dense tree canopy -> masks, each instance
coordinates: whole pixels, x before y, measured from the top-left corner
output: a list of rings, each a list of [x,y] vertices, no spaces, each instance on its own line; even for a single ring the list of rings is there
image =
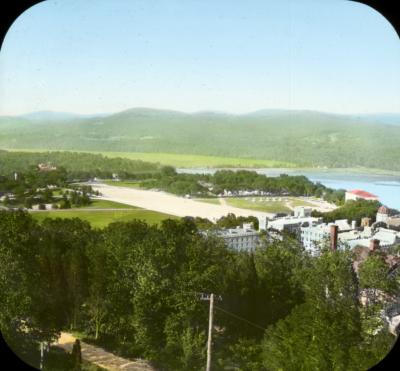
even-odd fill
[[[287,239],[264,244],[252,252],[230,250],[219,238],[200,234],[194,219],[166,220],[159,225],[151,226],[139,221],[113,223],[103,230],[92,229],[89,224],[78,219],[48,219],[38,224],[25,212],[1,211],[0,216],[0,325],[3,336],[21,357],[39,341],[50,341],[62,330],[77,330],[84,333],[87,341],[96,343],[109,350],[125,356],[147,358],[165,370],[196,370],[204,368],[208,318],[208,302],[200,300],[200,293],[215,293],[223,298],[215,302],[215,324],[213,342],[213,368],[234,368],[243,370],[314,369],[330,369],[357,370],[359,363],[367,368],[386,354],[395,339],[382,328],[375,337],[370,332],[383,327],[381,323],[375,325],[376,311],[370,314],[360,307],[357,294],[359,285],[367,287],[379,285],[385,289],[379,264],[373,259],[364,263],[359,281],[352,268],[351,255],[348,251],[325,252],[318,258],[310,257],[296,240]]]
[[[18,172],[24,173],[35,167],[39,164],[49,164],[58,168],[64,168],[68,173],[68,179],[86,179],[96,177],[107,178],[111,178],[113,174],[117,174],[121,179],[131,178],[135,178],[138,173],[143,177],[147,174],[151,174],[158,173],[160,166],[157,164],[146,162],[139,160],[132,160],[121,158],[110,158],[99,154],[95,154],[80,152],[11,152],[0,150],[0,174],[5,175],[9,175]],[[44,176],[53,176],[55,171],[44,172]]]

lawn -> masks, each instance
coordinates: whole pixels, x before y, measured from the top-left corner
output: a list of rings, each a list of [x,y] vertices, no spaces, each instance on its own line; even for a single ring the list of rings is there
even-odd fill
[[[101,154],[107,157],[112,158],[120,157],[135,160],[142,160],[148,162],[159,163],[163,165],[169,165],[180,168],[204,167],[215,168],[223,167],[234,168],[276,168],[294,168],[298,167],[296,164],[288,162],[269,160],[246,158],[241,158],[216,156],[200,155],[186,154],[160,153],[126,152],[116,152],[69,150],[68,152],[81,152],[97,154]],[[10,151],[33,152],[48,152],[53,150],[41,149],[6,149]]]
[[[93,199],[91,204],[88,206],[86,206],[79,209],[137,209],[137,207],[130,205],[120,203],[112,201],[106,200],[97,199]]]
[[[162,153],[116,152],[98,152],[110,158],[117,157],[121,157],[136,160],[141,160],[151,162],[157,162],[163,165],[170,165],[176,167],[186,168],[199,167],[241,167],[256,168],[267,167],[265,168],[274,167],[298,167],[292,163],[279,161],[244,158],[225,157],[201,155],[183,154]]]
[[[174,219],[178,219],[178,217],[139,208],[132,207],[132,210],[120,210],[116,211],[110,210],[88,210],[82,209],[68,210],[42,211],[32,212],[31,215],[40,222],[46,218],[74,218],[76,217],[89,222],[94,228],[103,228],[113,222],[127,222],[135,219],[139,219],[151,224],[159,224],[162,220],[170,218]]]
[[[294,197],[289,197],[288,200],[290,203],[292,207],[301,206],[311,207],[315,207],[315,205],[311,203],[301,199]]]
[[[235,198],[227,198],[225,199],[228,205],[236,207],[260,211],[269,212],[276,212],[289,213],[292,211],[288,206],[293,208],[297,206],[302,206],[315,207],[314,205],[308,202],[296,197],[239,197]]]
[[[291,211],[285,204],[285,199],[281,197],[280,201],[274,200],[276,201],[264,201],[267,199],[264,197],[235,197],[231,198],[225,198],[227,204],[235,207],[253,210],[267,212],[285,212],[289,213]]]

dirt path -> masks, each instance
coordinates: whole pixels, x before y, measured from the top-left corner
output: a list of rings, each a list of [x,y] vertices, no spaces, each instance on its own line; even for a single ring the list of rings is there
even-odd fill
[[[291,210],[293,211],[294,210],[294,206],[293,208],[292,203],[288,200],[286,200],[284,204],[285,206],[286,207]]]
[[[94,346],[81,341],[81,353],[83,359],[106,369],[111,370],[143,371],[156,371],[148,362],[140,359],[134,360],[134,361],[117,356],[99,347]],[[68,352],[72,352],[73,343],[75,342],[76,338],[69,333],[62,332],[60,337],[54,345],[58,347],[62,348]]]
[[[139,207],[180,217],[189,216],[207,218],[211,220],[217,219],[230,213],[234,213],[237,216],[248,216],[252,215],[258,217],[263,217],[272,218],[276,214],[239,208],[228,205],[224,200],[220,199],[220,204],[212,204],[188,199],[163,192],[147,190],[142,190],[125,187],[115,186],[111,186],[104,184],[92,184],[93,189],[100,191],[102,195],[102,199]]]

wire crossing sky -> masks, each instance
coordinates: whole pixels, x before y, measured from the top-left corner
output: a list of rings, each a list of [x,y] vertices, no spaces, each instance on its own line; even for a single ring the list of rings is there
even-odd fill
[[[47,0],[29,9],[16,20],[8,32],[0,53],[0,115],[13,115],[45,110],[84,113],[116,112],[134,107],[147,107],[179,110],[187,112],[211,110],[243,113],[261,109],[304,109],[342,113],[400,112],[400,40],[389,22],[372,8],[356,2],[341,0],[282,0],[278,1],[170,0]]]

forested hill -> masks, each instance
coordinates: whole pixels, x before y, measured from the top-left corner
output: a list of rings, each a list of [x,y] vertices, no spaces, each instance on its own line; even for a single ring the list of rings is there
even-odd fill
[[[397,115],[391,116],[391,124],[387,124],[376,115],[338,115],[309,111],[265,110],[243,115],[233,115],[215,112],[201,112],[193,114],[171,111],[138,108],[102,117],[79,117],[68,120],[52,120],[50,116],[43,120],[29,120],[23,117],[0,117],[0,148],[61,149],[75,150],[153,152],[209,155],[276,160],[294,163],[300,166],[363,167],[400,170],[400,125],[396,125]]]

